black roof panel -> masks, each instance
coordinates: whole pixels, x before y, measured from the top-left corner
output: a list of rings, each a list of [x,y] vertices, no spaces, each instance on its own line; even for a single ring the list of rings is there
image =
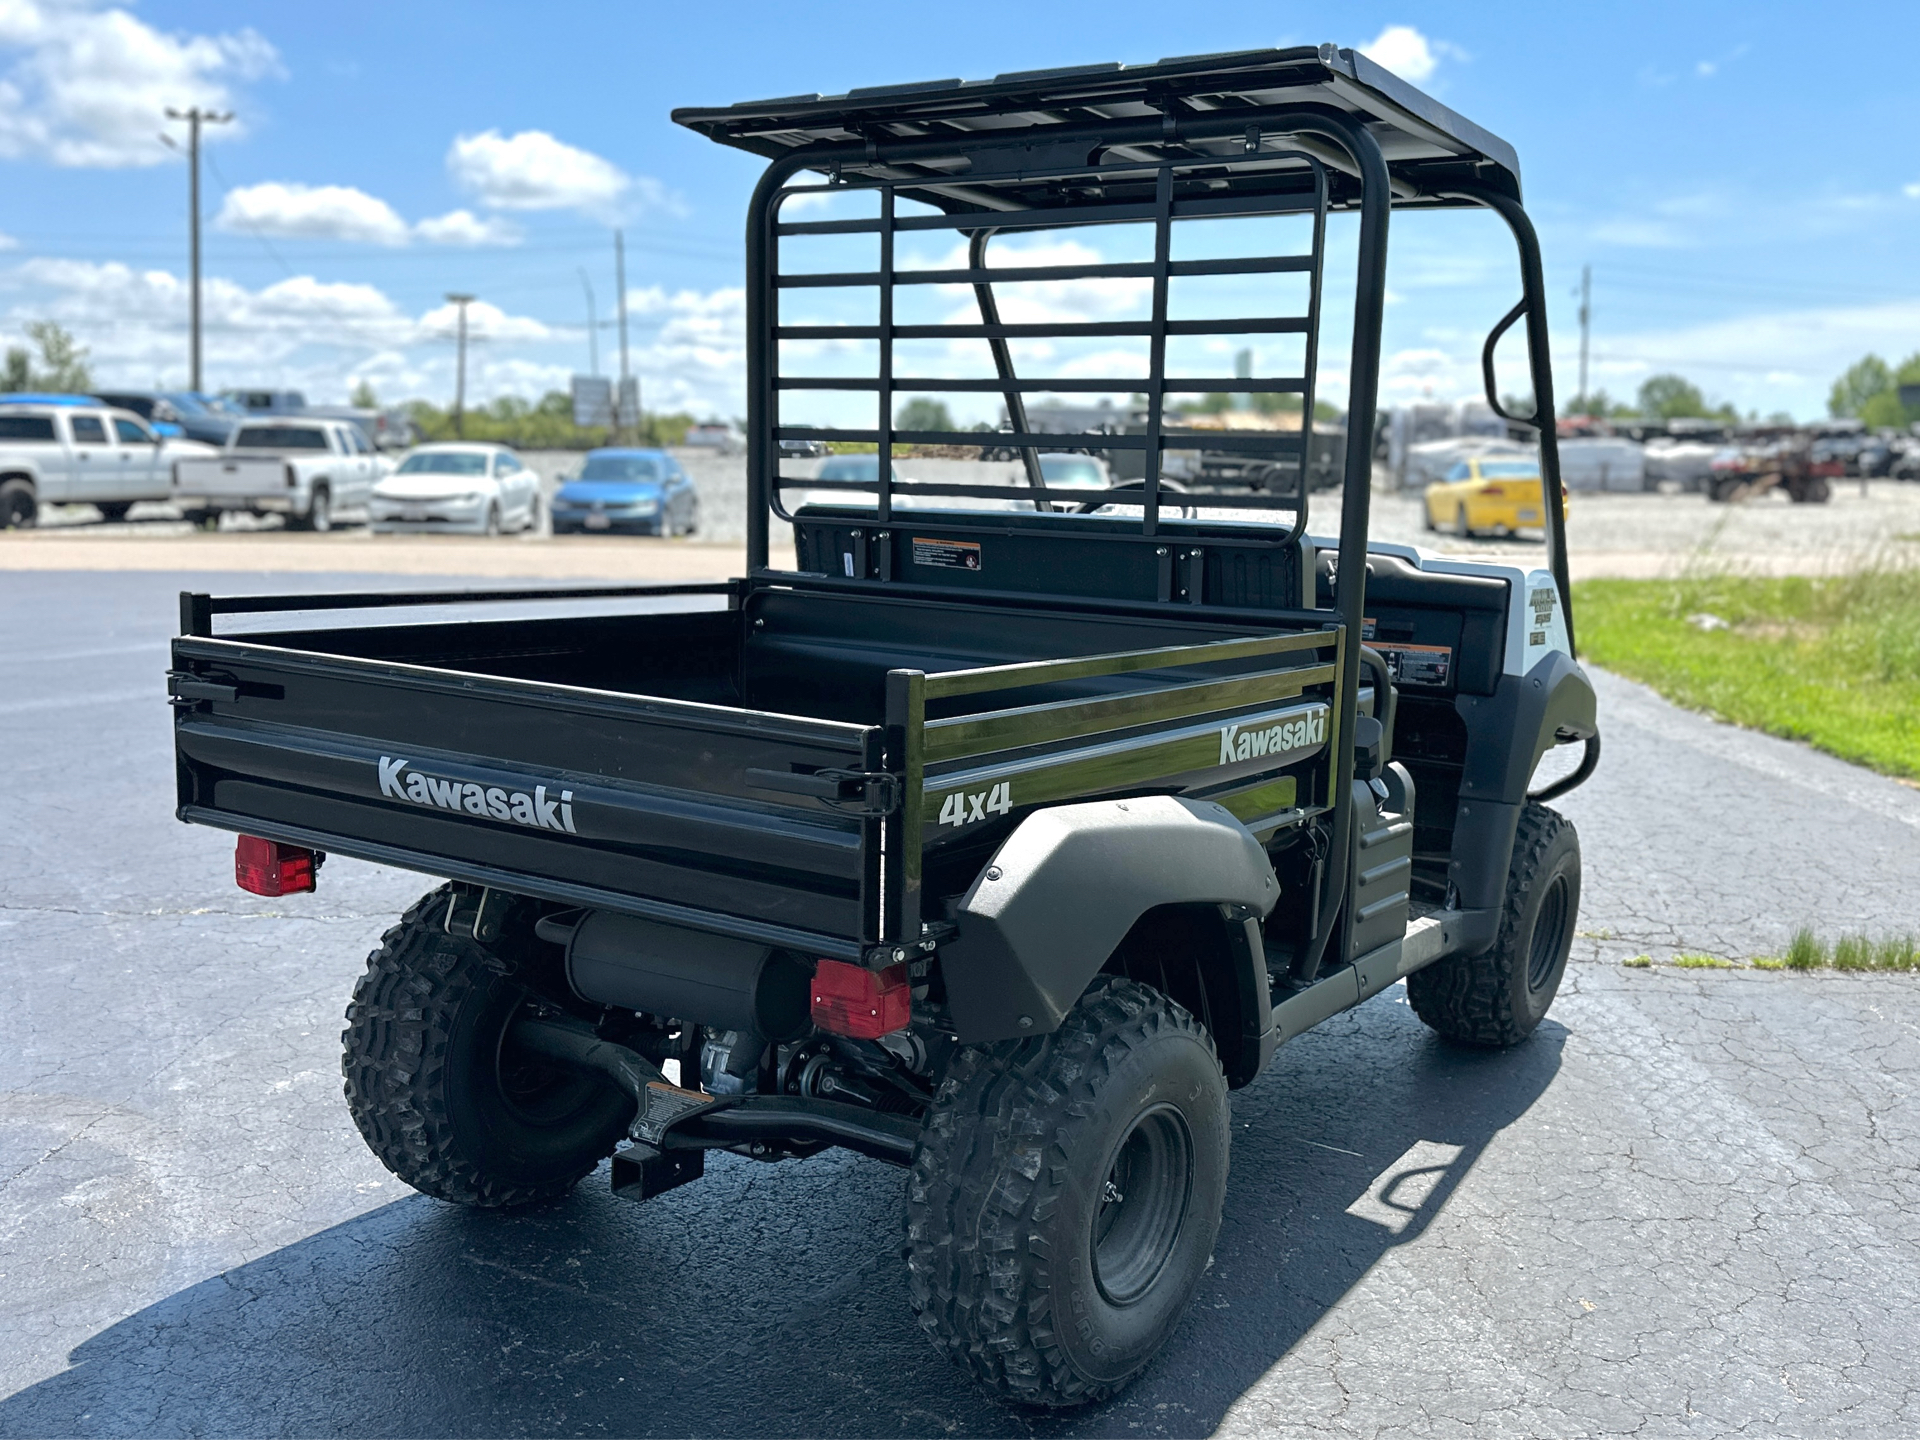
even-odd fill
[[[950,139],[956,152],[1014,143],[1045,144],[1048,130],[1172,116],[1168,144],[1128,144],[1127,153],[1144,160],[1168,151],[1231,159],[1232,147],[1216,138],[1200,145],[1171,139],[1183,117],[1225,118],[1218,112],[1309,105],[1336,108],[1365,122],[1380,144],[1403,204],[1468,179],[1519,197],[1519,163],[1512,147],[1357,52],[1328,45],[1169,58],[1142,65],[1097,64],[1003,74],[986,81],[943,80],[857,89],[838,96],[804,95],[674,111],[672,119],[717,141],[773,158],[817,149],[823,169],[836,164],[898,181],[922,172],[931,180],[958,178],[952,172],[887,158],[877,148],[926,147]],[[866,164],[849,159],[857,146]]]

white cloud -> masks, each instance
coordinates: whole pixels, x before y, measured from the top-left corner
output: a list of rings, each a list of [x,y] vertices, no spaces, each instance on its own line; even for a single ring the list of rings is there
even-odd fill
[[[0,232],[0,251],[7,251],[19,248],[20,242],[12,236]]]
[[[423,219],[414,226],[414,235],[430,243],[471,247],[517,245],[522,237],[519,228],[499,217],[477,217],[467,209],[459,209],[442,216]]]
[[[577,209],[610,216],[636,187],[636,181],[604,158],[564,143],[544,131],[524,131],[507,138],[495,129],[455,138],[446,162],[454,181],[492,208],[515,210]],[[658,187],[650,183],[640,190],[657,193]]]
[[[502,218],[476,216],[465,208],[422,220],[410,227],[386,202],[350,186],[310,186],[297,183],[267,182],[230,191],[214,223],[222,229],[269,237],[354,242],[401,246],[416,238],[435,244],[467,247],[514,245],[521,239],[520,229]]]
[[[1907,197],[1911,199],[1920,199],[1920,182],[1908,183],[1902,187],[1903,193]]]
[[[469,342],[539,341],[551,338],[554,332],[541,322],[528,318],[511,316],[483,299],[467,305],[467,321]],[[417,337],[423,339],[452,339],[457,333],[458,307],[448,302],[422,316],[417,323]]]
[[[395,400],[421,394],[445,399],[452,389],[453,308],[445,305],[418,317],[407,314],[376,286],[295,276],[253,291],[217,275],[204,281],[204,307],[209,380],[214,387],[252,383],[288,384],[318,399],[343,399],[356,378],[367,374],[381,394]],[[123,264],[47,258],[29,260],[0,274],[1,327],[10,344],[29,319],[57,319],[89,347],[96,373],[104,383],[148,384],[183,381],[186,364],[186,282],[165,270],[137,271]],[[470,394],[480,401],[501,392],[527,393],[535,374],[564,373],[564,367],[525,355],[520,347],[562,339],[541,322],[482,303],[470,307]]]
[[[635,352],[635,367],[643,381],[643,403],[648,410],[689,410],[697,414],[744,414],[745,324],[745,291],[738,286],[704,292],[684,289],[671,294],[657,287],[628,291],[628,306],[643,336],[654,326],[654,334],[642,340]]]
[[[7,64],[0,76],[0,157],[43,157],[60,166],[115,167],[155,165],[173,158],[156,137],[168,125],[165,109],[194,106],[230,111],[235,106],[232,84],[278,72],[275,48],[250,28],[215,36],[160,32],[121,8],[99,8],[82,0],[7,0],[0,4],[0,55]],[[207,129],[208,139],[228,138],[242,127],[240,121]]]
[[[272,237],[350,241],[396,246],[408,243],[409,227],[387,203],[350,186],[311,187],[296,183],[267,182],[230,191],[215,222],[219,228]]]
[[[1373,41],[1359,48],[1362,54],[1409,82],[1419,83],[1430,77],[1438,66],[1440,52],[1444,47],[1433,43],[1419,30],[1407,25],[1387,25]]]

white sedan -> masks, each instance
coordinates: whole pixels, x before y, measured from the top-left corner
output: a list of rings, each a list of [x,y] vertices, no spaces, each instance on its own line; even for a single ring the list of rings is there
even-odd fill
[[[410,451],[393,471],[374,486],[369,506],[370,528],[377,533],[411,532],[497,534],[507,530],[531,530],[538,526],[541,498],[541,480],[510,449],[494,444],[453,442],[424,445]]]

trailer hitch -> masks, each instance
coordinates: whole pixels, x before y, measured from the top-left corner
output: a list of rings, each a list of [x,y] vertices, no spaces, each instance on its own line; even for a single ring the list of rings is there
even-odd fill
[[[581,1021],[531,1017],[518,1020],[509,1033],[513,1044],[529,1052],[604,1076],[634,1099],[637,1111],[629,1135],[649,1152],[663,1154],[682,1149],[729,1148],[759,1140],[785,1140],[837,1145],[898,1165],[910,1165],[921,1126],[917,1120],[834,1101],[775,1095],[716,1096],[670,1084],[658,1067],[634,1050],[600,1038]],[[649,1162],[659,1174],[649,1173],[644,1182],[649,1188],[670,1177],[660,1162]]]

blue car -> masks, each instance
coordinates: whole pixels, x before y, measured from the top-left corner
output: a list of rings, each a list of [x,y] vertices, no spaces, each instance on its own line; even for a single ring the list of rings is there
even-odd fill
[[[148,421],[160,434],[181,435],[217,446],[225,446],[246,416],[227,401],[188,391],[117,390],[97,393],[100,400],[107,404],[132,411]]]
[[[678,463],[662,449],[607,448],[590,451],[579,474],[559,486],[549,508],[553,533],[598,532],[676,536],[694,533],[698,523],[698,496],[690,479]]]

